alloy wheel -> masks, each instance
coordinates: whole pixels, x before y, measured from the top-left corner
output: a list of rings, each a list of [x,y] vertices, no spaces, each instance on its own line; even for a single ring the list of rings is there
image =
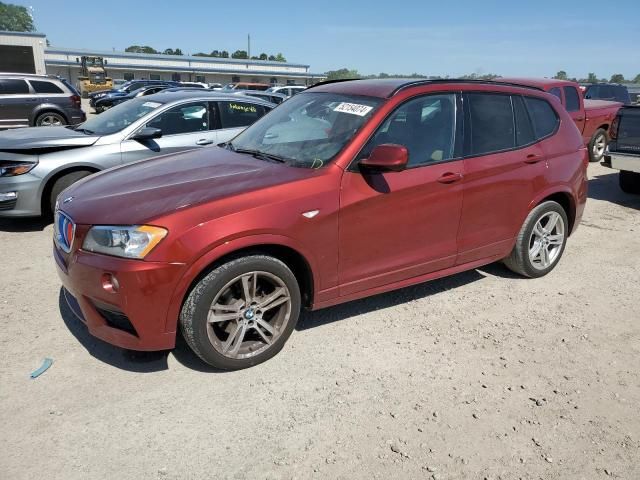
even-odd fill
[[[221,354],[228,358],[241,359],[255,356],[270,348],[280,336],[290,320],[292,306],[291,295],[283,280],[271,273],[262,271],[252,271],[235,277],[218,292],[210,306],[207,318],[207,335],[213,347]]]
[[[59,126],[63,125],[63,123],[59,116],[53,115],[44,115],[40,121],[39,124],[41,126]]]
[[[539,270],[545,270],[556,262],[562,251],[565,239],[565,224],[563,219],[559,213],[552,211],[543,215],[536,223],[530,237],[529,244],[529,258],[533,267]]]
[[[601,158],[604,155],[606,147],[606,138],[604,134],[599,134],[595,139],[593,143],[592,151],[593,153],[593,157],[597,159]]]

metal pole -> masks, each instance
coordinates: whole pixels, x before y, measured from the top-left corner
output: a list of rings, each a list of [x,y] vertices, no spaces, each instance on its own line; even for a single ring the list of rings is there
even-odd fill
[[[251,47],[250,34],[248,34],[248,59],[252,58],[251,57]]]

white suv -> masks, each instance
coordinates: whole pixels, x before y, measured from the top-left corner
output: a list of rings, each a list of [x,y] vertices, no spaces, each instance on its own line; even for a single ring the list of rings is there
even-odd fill
[[[275,86],[268,89],[267,92],[274,92],[286,95],[288,97],[290,97],[305,90],[306,90],[307,86],[291,85],[286,86]]]

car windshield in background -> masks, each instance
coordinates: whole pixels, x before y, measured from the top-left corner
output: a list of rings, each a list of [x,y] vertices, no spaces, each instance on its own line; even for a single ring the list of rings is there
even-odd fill
[[[127,127],[150,112],[160,107],[164,103],[150,100],[146,97],[142,97],[125,102],[114,107],[97,116],[93,117],[77,127],[77,130],[82,130],[89,134],[106,135],[115,133]]]
[[[380,99],[370,97],[342,95],[326,93],[305,93],[297,95],[283,103],[276,109],[250,127],[233,140],[231,147],[237,151],[244,151],[278,158],[296,166],[311,168],[319,168],[331,161],[370,117],[381,102]]]

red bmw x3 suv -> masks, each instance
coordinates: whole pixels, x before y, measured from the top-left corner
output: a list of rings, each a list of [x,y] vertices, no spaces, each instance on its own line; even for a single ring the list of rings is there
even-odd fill
[[[55,222],[54,255],[68,304],[93,335],[115,345],[132,350],[172,349],[179,326],[190,348],[207,363],[223,369],[239,369],[265,361],[279,352],[295,327],[301,308],[316,309],[453,274],[502,259],[510,269],[530,278],[544,276],[559,263],[569,235],[577,228],[586,202],[588,154],[571,116],[548,94],[535,88],[503,82],[393,80],[345,81],[318,85],[286,101],[227,144],[153,159],[99,173],[68,188],[59,196]]]

